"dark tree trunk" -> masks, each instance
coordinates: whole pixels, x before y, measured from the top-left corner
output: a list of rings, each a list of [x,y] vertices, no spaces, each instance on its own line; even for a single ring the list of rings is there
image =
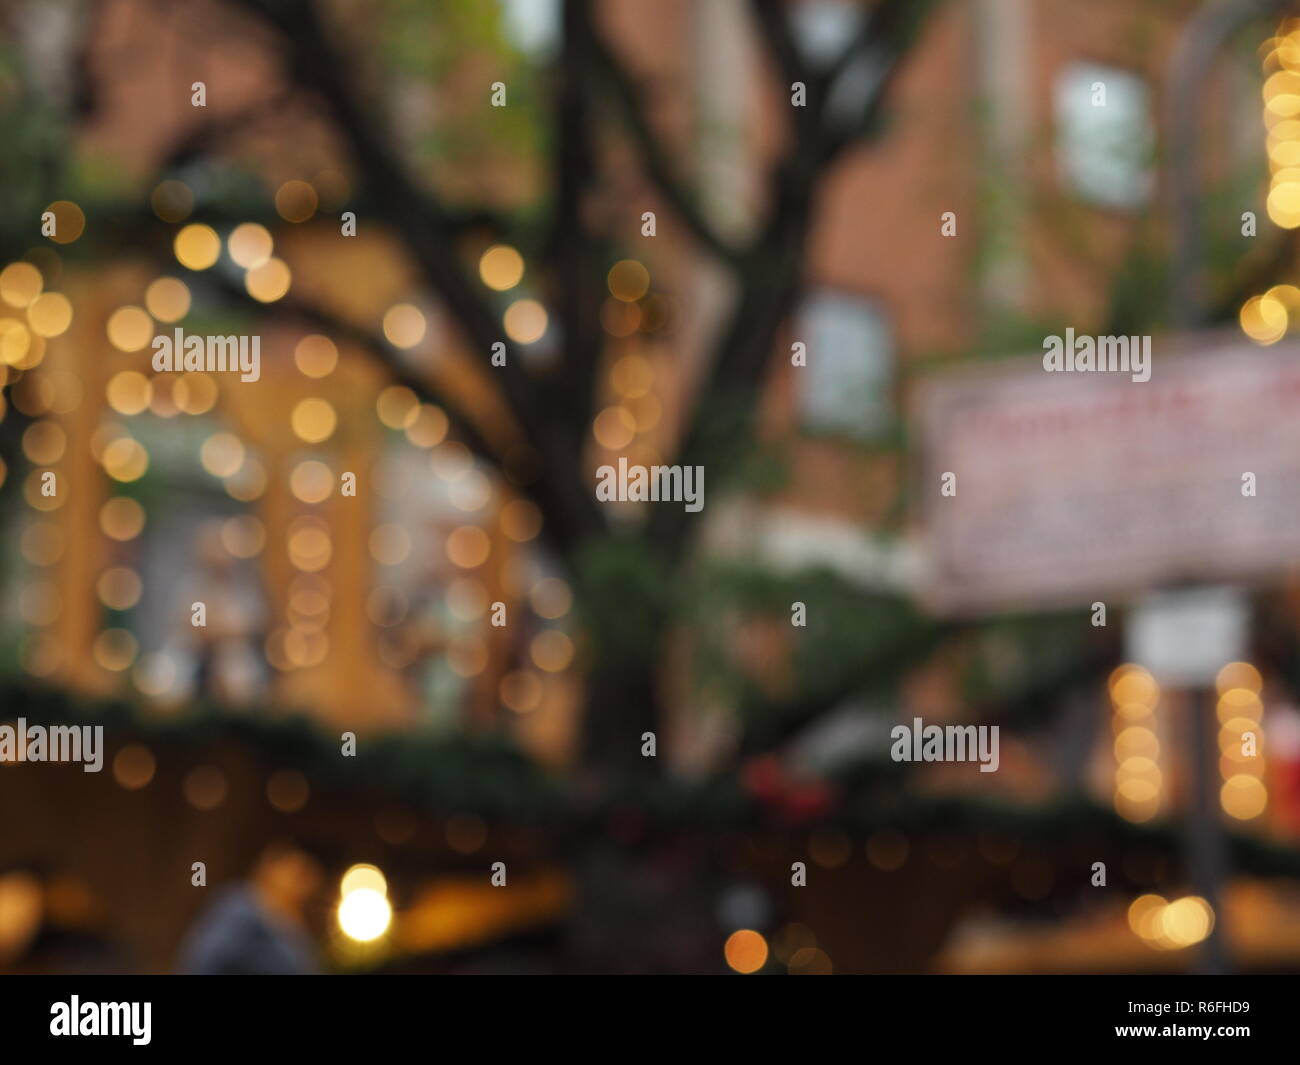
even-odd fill
[[[642,756],[643,737],[646,732],[655,733],[657,746],[662,725],[657,673],[658,664],[656,656],[616,666],[594,665],[589,675],[584,712],[584,763],[617,785],[619,776],[637,777],[653,774],[658,759]]]

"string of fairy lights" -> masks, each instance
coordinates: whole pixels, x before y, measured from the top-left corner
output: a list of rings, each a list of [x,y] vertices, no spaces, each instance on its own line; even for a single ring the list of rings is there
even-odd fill
[[[1262,86],[1263,120],[1267,133],[1265,143],[1270,177],[1265,206],[1270,222],[1283,229],[1300,228],[1300,19],[1288,18],[1280,24],[1276,34],[1264,42],[1259,48],[1265,79]],[[1247,299],[1238,311],[1241,330],[1258,345],[1271,345],[1300,328],[1300,288],[1291,284],[1280,284]]]
[[[57,510],[64,496],[42,494],[40,474],[63,459],[68,436],[59,419],[83,401],[74,375],[41,374],[45,342],[68,331],[73,309],[65,294],[47,290],[39,263],[22,259],[0,272],[0,298],[19,315],[0,317],[0,356],[12,403],[35,420],[24,436],[24,453],[34,466],[24,491],[33,510]],[[147,475],[151,459],[148,444],[131,431],[130,419],[147,412],[162,418],[208,415],[219,406],[220,388],[209,373],[187,371],[164,380],[132,366],[110,373],[104,399],[112,415],[96,425],[89,447],[109,479],[127,487]],[[171,245],[178,266],[195,273],[216,267],[224,253],[241,271],[250,298],[269,305],[288,295],[293,271],[275,252],[275,238],[265,226],[251,221],[234,226],[224,238],[205,223],[186,221],[195,200],[185,184],[167,180],[150,197],[159,218],[179,225]],[[330,529],[319,513],[303,513],[290,523],[285,548],[298,575],[290,589],[286,624],[267,639],[266,659],[279,670],[312,667],[328,655],[329,582],[323,575],[334,553]],[[502,491],[450,434],[446,413],[396,384],[380,391],[374,409],[380,423],[430,454],[431,469],[446,485],[451,504],[473,517],[486,513]],[[614,362],[608,376],[612,401],[593,419],[593,443],[606,450],[623,448],[658,425],[663,408],[651,389],[653,370],[645,355],[630,351]],[[109,315],[104,330],[114,351],[130,355],[144,351],[159,328],[183,322],[192,309],[192,289],[181,277],[161,276],[148,283],[140,305],[120,306]],[[602,312],[612,343],[626,342],[640,327],[661,328],[668,315],[666,299],[649,291],[649,273],[642,264],[626,260],[610,269],[610,300]],[[256,449],[229,427],[210,432],[198,448],[201,466],[236,501],[253,504],[266,492],[269,473]],[[144,694],[162,695],[176,674],[158,654],[140,656],[136,639],[127,629],[106,629],[95,641],[95,662],[112,673],[134,668],[133,681]],[[313,393],[298,400],[288,412],[289,429],[305,446],[326,446],[338,428],[339,415],[330,399]],[[296,460],[286,480],[292,498],[311,507],[323,503],[336,491],[337,472],[321,454]],[[379,318],[384,338],[397,349],[413,350],[426,341],[429,325],[421,308],[408,302],[392,304]],[[480,278],[489,289],[505,294],[522,283],[527,268],[518,250],[499,243],[484,250],[479,261]],[[449,530],[445,550],[453,565],[470,572],[486,564],[494,539],[479,520]],[[550,322],[541,302],[526,296],[510,300],[501,312],[504,333],[525,347],[542,339]],[[130,495],[115,495],[102,506],[100,528],[111,542],[129,543],[142,533],[147,515]],[[328,378],[339,364],[340,352],[330,337],[309,333],[294,346],[294,363],[307,382]],[[542,516],[529,501],[506,497],[496,509],[497,530],[510,542],[524,545],[539,535]],[[266,546],[265,528],[255,515],[244,514],[223,523],[219,541],[234,559],[255,558]],[[562,673],[574,659],[573,641],[560,627],[548,626],[532,641],[531,664],[544,673]],[[129,611],[141,598],[141,577],[125,565],[106,569],[98,584],[102,604],[114,611]],[[371,530],[368,552],[379,566],[398,566],[408,558],[413,544],[409,529],[386,522]],[[573,597],[562,580],[541,576],[527,592],[536,615],[549,623],[564,618]],[[276,208],[286,223],[306,222],[316,211],[317,195],[310,183],[291,180],[275,194]],[[51,622],[59,609],[57,586],[51,581],[34,581],[24,593],[24,620],[35,628]],[[512,711],[526,712],[540,703],[537,675],[515,670],[502,682],[501,699]],[[483,587],[472,580],[456,579],[447,596],[454,613],[466,620],[484,614],[487,604]],[[401,590],[378,584],[366,612],[381,628],[394,626],[404,613]],[[35,524],[24,537],[26,559],[39,567],[55,563],[53,526]],[[42,676],[58,668],[55,647],[36,638],[26,645],[25,665]],[[72,241],[84,230],[84,218],[74,204],[61,202],[50,207],[60,219],[59,232]],[[462,676],[481,670],[485,654],[462,644],[448,655]],[[405,665],[395,644],[380,646],[390,665]]]
[[[1171,766],[1163,754],[1170,746],[1170,720],[1162,708],[1162,692],[1154,677],[1140,665],[1128,663],[1117,668],[1107,682],[1113,715],[1114,803],[1117,813],[1135,824],[1152,820],[1169,805]],[[1225,815],[1239,822],[1259,821],[1268,808],[1261,673],[1248,662],[1235,662],[1225,665],[1216,676],[1216,712],[1220,726],[1218,736],[1219,804]],[[1216,917],[1207,900],[1194,895],[1170,901],[1159,895],[1145,894],[1134,900],[1128,911],[1129,928],[1146,944],[1156,950],[1176,950],[1202,942],[1212,931]]]
[[[1113,715],[1114,805],[1117,812],[1128,820],[1139,824],[1155,817],[1168,806],[1170,768],[1164,753],[1170,746],[1168,717],[1159,712],[1163,693],[1147,669],[1132,663],[1119,666],[1110,676],[1108,688]],[[1216,710],[1220,727],[1217,738],[1219,751],[1220,805],[1225,815],[1244,823],[1261,817],[1268,807],[1267,764],[1264,748],[1262,677],[1251,663],[1235,662],[1224,666],[1216,677]]]
[[[147,280],[138,300],[108,311],[103,328],[111,353],[101,399],[86,390],[98,375],[77,372],[76,360],[100,356],[81,340],[72,361],[47,362],[48,344],[73,328],[74,302],[57,285],[64,268],[55,250],[39,246],[0,271],[0,418],[10,404],[31,420],[21,444],[31,468],[22,490],[32,514],[20,534],[21,553],[32,571],[19,596],[21,618],[29,630],[21,649],[21,663],[33,676],[54,676],[64,664],[63,650],[51,629],[74,596],[58,566],[70,549],[68,530],[52,519],[68,493],[43,491],[44,477],[69,460],[74,421],[90,421],[87,449],[113,488],[97,513],[106,562],[94,576],[96,601],[119,620],[102,626],[92,641],[92,660],[106,674],[128,683],[141,695],[164,703],[177,697],[178,667],[165,650],[145,651],[124,619],[142,601],[145,580],[132,557],[151,517],[133,489],[155,465],[147,435],[134,430],[135,419],[219,418],[226,424],[206,427],[196,445],[198,465],[231,499],[251,509],[220,521],[214,544],[232,560],[254,560],[267,549],[267,526],[257,511],[277,473],[231,418],[222,418],[222,385],[207,371],[154,374],[145,356],[156,334],[190,321],[196,299],[189,275],[234,266],[251,301],[272,306],[290,293],[295,276],[268,226],[248,220],[225,232],[191,218],[196,198],[186,183],[168,179],[154,188],[150,202],[161,221],[176,226],[170,245],[178,270]],[[340,471],[328,452],[342,421],[335,402],[319,391],[347,356],[329,336],[309,332],[293,344],[293,363],[307,389],[286,411],[288,432],[307,450],[292,460],[283,482],[292,500],[304,508],[287,523],[284,549],[293,571],[279,624],[262,647],[266,661],[280,673],[319,666],[328,656],[335,539],[321,506],[338,491]],[[445,554],[457,573],[445,587],[445,605],[459,622],[483,625],[490,604],[487,584],[478,574],[503,544],[525,547],[542,532],[541,511],[496,480],[452,434],[447,414],[403,385],[389,385],[374,398],[377,422],[429,456],[429,468],[465,520],[446,531]],[[666,329],[673,313],[667,296],[651,291],[649,270],[636,260],[614,263],[600,315],[609,347],[601,389],[605,402],[590,425],[593,466],[614,451],[655,463],[665,422],[651,338]],[[578,653],[565,624],[574,600],[566,580],[536,572],[522,594],[541,625],[526,649],[525,661],[503,674],[498,693],[500,704],[517,715],[537,710],[544,702],[547,676],[567,672]],[[483,286],[504,299],[500,312],[504,337],[526,349],[543,343],[551,326],[545,304],[526,291],[527,264],[518,249],[499,243],[484,248],[476,264]],[[382,577],[411,558],[413,533],[399,521],[375,519],[365,545],[379,571],[366,602],[366,615],[379,634],[397,628],[412,606],[402,582]],[[338,924],[357,943],[381,938],[392,920],[384,889],[357,877],[384,878],[378,869],[357,867],[341,883]],[[393,303],[376,316],[383,339],[397,349],[418,356],[432,345],[429,317],[416,300]],[[220,767],[204,763],[187,770],[180,783],[185,802],[198,811],[217,810],[228,798],[229,782]],[[145,745],[129,742],[111,760],[112,777],[127,792],[147,788],[157,777],[156,755]],[[266,800],[279,813],[296,813],[310,802],[311,782],[298,770],[278,770],[266,779]],[[312,219],[322,198],[311,183],[295,180],[283,183],[273,197],[279,218],[292,225]],[[454,673],[470,679],[487,667],[486,642],[470,628],[441,649]],[[46,209],[56,217],[55,244],[72,243],[85,232],[85,214],[71,201],[56,201]],[[378,660],[397,671],[410,665],[415,652],[399,640],[376,640]],[[376,493],[400,498],[403,489],[378,476]],[[453,818],[448,839],[462,851],[466,844]]]

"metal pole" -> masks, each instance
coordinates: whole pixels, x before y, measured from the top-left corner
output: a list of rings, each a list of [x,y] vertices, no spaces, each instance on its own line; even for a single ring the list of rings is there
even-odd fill
[[[1199,946],[1199,970],[1205,974],[1224,974],[1232,969],[1226,951],[1224,931],[1226,923],[1221,909],[1222,887],[1229,870],[1226,842],[1218,808],[1217,779],[1218,775],[1216,698],[1213,690],[1195,689],[1187,692],[1189,719],[1187,743],[1190,753],[1192,784],[1186,819],[1185,855],[1189,878],[1195,891],[1209,904],[1216,918],[1208,937]]]

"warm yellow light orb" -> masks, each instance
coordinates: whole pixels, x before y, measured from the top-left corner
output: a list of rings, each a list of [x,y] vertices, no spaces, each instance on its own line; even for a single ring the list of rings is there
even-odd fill
[[[387,881],[382,871],[372,864],[366,863],[360,863],[352,866],[344,873],[340,883],[340,896],[346,896],[361,889],[368,889],[386,896],[387,892]]]
[[[742,974],[751,974],[761,969],[767,960],[769,952],[766,940],[759,932],[747,929],[734,931],[728,938],[724,946],[724,956],[729,966],[735,971]]]
[[[532,299],[523,299],[514,301],[507,309],[504,316],[504,328],[511,340],[523,344],[531,344],[541,339],[548,327],[548,315],[541,303]]]
[[[269,231],[262,225],[250,222],[239,225],[231,232],[227,240],[227,246],[231,259],[238,265],[246,269],[252,269],[260,266],[270,260],[273,250],[273,240]]]
[[[340,928],[349,938],[359,942],[371,942],[381,937],[389,928],[392,918],[392,907],[385,896],[372,888],[359,888],[346,894],[338,905],[337,917]]]
[[[479,267],[481,278],[485,285],[497,291],[506,291],[518,285],[523,278],[525,265],[522,257],[516,249],[507,245],[494,245],[486,250],[481,257]]]
[[[182,228],[177,234],[174,240],[174,254],[181,264],[191,270],[205,270],[215,264],[221,253],[221,240],[213,228],[203,224],[191,224]]]

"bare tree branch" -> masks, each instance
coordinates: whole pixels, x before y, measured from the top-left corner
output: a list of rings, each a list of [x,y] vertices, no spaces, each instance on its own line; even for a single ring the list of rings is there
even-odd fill
[[[458,400],[439,389],[402,359],[381,337],[355,324],[340,318],[317,305],[287,295],[275,304],[275,314],[298,320],[333,339],[357,346],[383,367],[394,383],[407,387],[423,402],[434,404],[443,410],[455,435],[473,452],[499,467],[504,459],[502,440],[490,441],[479,426],[472,413],[464,409]],[[215,277],[211,279],[216,291],[230,303],[250,312],[265,315],[268,307],[254,301],[243,289],[223,278]],[[509,434],[511,443],[523,442],[516,434]]]
[[[564,0],[562,45],[555,68],[555,101],[557,140],[554,162],[554,203],[545,256],[553,271],[552,300],[561,321],[564,344],[563,369],[566,387],[553,394],[552,403],[563,408],[565,428],[573,436],[572,451],[579,454],[593,408],[596,374],[604,342],[600,319],[603,271],[583,209],[596,174],[590,106],[593,90],[590,77],[593,34],[591,0]]]
[[[852,50],[845,53],[836,64],[836,70],[841,73],[859,57],[874,66],[878,72],[855,120],[841,130],[827,127],[820,156],[822,165],[830,165],[841,152],[858,139],[872,135],[878,127],[889,91],[896,80],[906,57],[928,21],[929,15],[940,0],[880,0],[867,17],[862,33]],[[833,87],[833,81],[826,86],[826,99]]]
[[[370,196],[383,212],[383,217],[404,240],[423,275],[461,325],[472,347],[486,359],[494,343],[506,345],[506,366],[493,368],[500,380],[502,392],[516,420],[538,453],[536,495],[545,502],[544,511],[563,539],[577,541],[605,527],[604,518],[581,482],[579,457],[568,434],[557,433],[540,395],[546,387],[525,372],[520,349],[505,336],[497,315],[466,274],[453,250],[454,231],[448,213],[434,195],[418,187],[386,144],[378,117],[364,112],[345,73],[349,64],[331,43],[313,5],[305,0],[233,0],[281,31],[288,64],[298,83],[313,90],[321,99],[362,174]]]
[[[723,262],[734,266],[740,258],[740,251],[718,233],[675,173],[666,153],[651,125],[636,87],[625,67],[596,30],[591,35],[590,53],[597,75],[609,86],[648,174],[659,193],[700,243]]]
[[[882,0],[868,16],[864,28],[831,68],[830,79],[817,84],[809,103],[810,119],[796,121],[796,137],[771,172],[768,216],[752,249],[736,264],[741,295],[717,341],[713,361],[695,401],[677,454],[684,465],[708,464],[726,472],[751,438],[756,410],[777,335],[795,305],[802,280],[805,249],[816,191],[837,154],[869,129],[878,117],[888,90],[906,52],[921,30],[934,0]],[[882,73],[869,95],[859,121],[841,132],[828,129],[826,107],[833,79],[854,60],[853,52],[880,58]],[[797,52],[784,4],[776,0],[751,0],[751,7],[766,44],[785,76],[810,76]],[[682,512],[664,508],[652,517],[652,538],[674,556],[683,552],[689,523]]]
[[[790,82],[801,81],[806,85],[813,80],[813,75],[800,54],[789,19],[789,4],[784,0],[750,0],[750,9],[762,39],[783,78]]]
[[[583,455],[596,366],[604,343],[597,318],[601,286],[588,285],[600,250],[583,219],[583,200],[594,179],[594,85],[606,86],[653,186],[699,244],[732,271],[739,295],[716,336],[712,360],[686,417],[676,462],[707,466],[723,475],[739,466],[747,452],[778,335],[797,304],[816,196],[831,163],[846,147],[875,127],[904,55],[934,0],[878,0],[846,51],[823,71],[810,68],[798,51],[786,5],[778,0],[750,0],[751,15],[782,79],[806,82],[809,106],[792,113],[794,137],[770,173],[767,213],[755,237],[739,247],[722,236],[691,193],[651,121],[636,79],[594,27],[593,0],[568,0],[564,10],[565,42],[557,84],[558,145],[552,229],[546,252],[548,291],[566,336],[563,370],[545,381],[527,373],[518,348],[503,337],[498,313],[455,252],[456,220],[438,198],[408,173],[380,122],[361,105],[343,57],[310,0],[229,0],[280,33],[290,80],[318,97],[358,169],[361,187],[377,216],[403,243],[428,284],[485,359],[493,342],[506,343],[508,366],[492,371],[523,438],[539,453],[538,480],[527,489],[544,513],[548,536],[578,571],[590,568],[594,558],[584,545],[610,528],[583,475]],[[652,584],[680,575],[694,526],[684,508],[660,507],[651,512],[642,551],[608,539],[595,546],[596,569],[586,577],[599,592],[614,587],[629,601],[597,615],[613,646],[635,645],[638,655],[600,659],[592,666],[586,722],[592,767],[643,770],[645,763],[625,738],[654,725],[656,649],[672,622],[665,597],[628,591],[644,570],[645,554],[654,553]],[[850,122],[841,122],[841,78],[863,61],[876,75]],[[383,343],[366,345],[421,396],[430,394]]]
[[[509,451],[527,443],[514,424],[502,432],[486,432],[477,414],[405,361],[382,337],[319,306],[289,294],[270,307],[254,300],[245,289],[215,272],[204,277],[204,284],[229,304],[245,312],[264,317],[269,312],[285,318],[297,320],[335,340],[354,345],[383,367],[392,382],[409,388],[422,402],[434,404],[447,416],[451,432],[474,453],[500,469],[508,465]],[[102,235],[102,243],[92,246],[95,252],[107,247],[155,248],[161,270],[171,267],[171,258],[162,251],[171,245],[156,242],[158,224],[151,212],[139,211],[132,213],[119,211],[112,214],[115,224]],[[522,495],[532,497],[528,488],[515,486]],[[543,536],[552,536],[555,531],[544,526]],[[210,221],[222,225],[222,221],[208,216]],[[235,219],[225,219],[226,224],[235,224]]]

